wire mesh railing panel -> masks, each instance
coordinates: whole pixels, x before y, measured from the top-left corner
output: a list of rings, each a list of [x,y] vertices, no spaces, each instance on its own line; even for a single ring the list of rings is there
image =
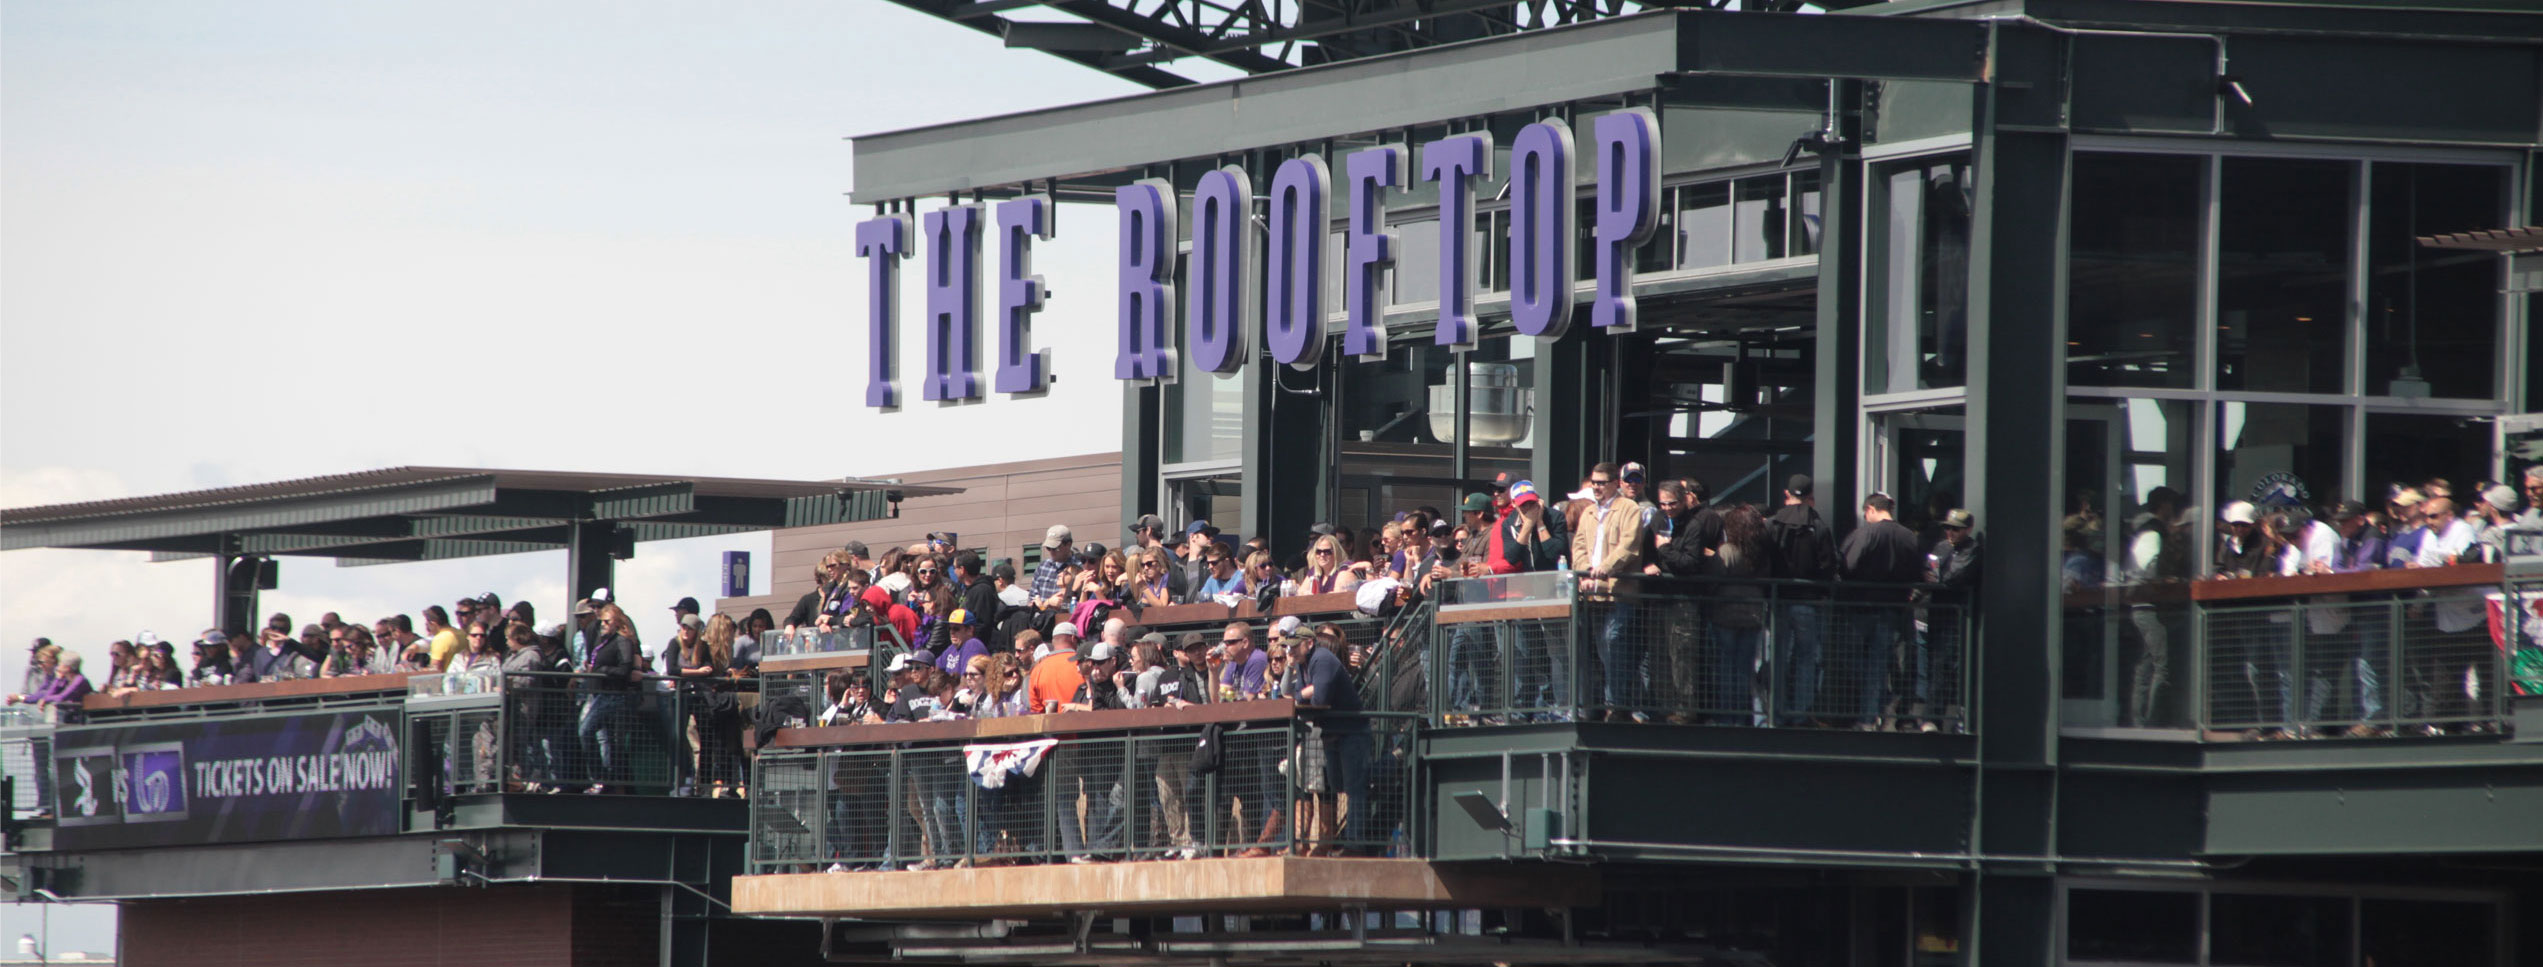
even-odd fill
[[[2258,738],[2381,735],[2496,730],[2504,720],[2502,651],[2492,637],[2483,593],[2453,591],[2365,601],[2318,598],[2260,605],[2200,608],[2197,622],[2205,651],[2200,668],[2204,683],[2200,725],[2209,731],[2241,731]]]
[[[894,749],[859,749],[823,753],[823,778],[822,853],[830,870],[875,870],[900,868],[910,862],[894,851],[895,815],[903,811],[901,790],[896,783]]]
[[[1194,774],[1192,764],[1197,736],[1187,733],[1136,736],[1132,739],[1131,755],[1134,772],[1133,799],[1137,806],[1129,837],[1128,853],[1147,856],[1197,856],[1207,835],[1206,794],[1207,776]]]
[[[1275,726],[1255,726],[1227,731],[1223,736],[1219,768],[1210,774],[1208,809],[1215,838],[1203,845],[1204,852],[1219,855],[1269,855],[1288,849],[1290,833],[1288,824],[1292,744],[1291,731],[1285,723]]]
[[[2400,604],[2400,631],[2393,661],[2397,728],[2427,732],[2496,730],[2504,720],[2504,652],[2489,635],[2485,595],[2477,591],[2454,591]]]
[[[821,754],[764,755],[756,765],[753,787],[758,791],[751,804],[749,857],[754,873],[809,871],[831,861],[821,842],[829,806],[822,775],[826,757]]]
[[[452,717],[447,778],[450,792],[465,795],[485,794],[501,791],[504,774],[503,754],[503,718],[495,708],[456,713]]]
[[[1127,742],[1119,738],[1062,742],[1043,766],[1059,854],[1072,862],[1118,858],[1124,848],[1128,827],[1133,782]]]
[[[0,728],[0,775],[10,779],[11,806],[18,817],[51,811],[51,751],[52,733],[49,728],[29,726],[21,728]]]

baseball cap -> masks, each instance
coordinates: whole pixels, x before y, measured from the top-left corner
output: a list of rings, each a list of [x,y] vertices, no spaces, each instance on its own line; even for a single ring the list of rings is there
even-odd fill
[[[1215,538],[1221,531],[1206,520],[1197,519],[1185,526],[1184,533],[1187,537],[1196,532],[1203,533]]]
[[[1473,493],[1466,496],[1461,503],[1460,510],[1468,512],[1489,512],[1493,506],[1493,501],[1490,495],[1482,493]]]
[[[215,630],[206,633],[198,643],[217,646],[226,645],[229,639],[225,632]]]
[[[671,610],[694,615],[700,612],[700,605],[696,598],[684,596],[671,606]]]
[[[969,627],[975,624],[972,613],[969,609],[958,608],[951,611],[945,619],[948,625]]]
[[[1275,624],[1273,636],[1277,638],[1287,638],[1296,636],[1302,623],[1298,616],[1292,615],[1283,617]]]
[[[1162,518],[1155,514],[1145,514],[1132,523],[1129,529],[1134,534],[1142,532],[1161,535],[1166,531],[1166,525]]]
[[[885,669],[887,673],[897,673],[905,670],[912,666],[911,656],[905,653],[893,657]]]
[[[1162,633],[1153,631],[1142,635],[1137,639],[1137,643],[1165,646],[1168,638]]]
[[[1510,473],[1503,471],[1495,474],[1492,483],[1494,491],[1507,491],[1515,481]]]
[[[851,556],[861,558],[870,556],[867,545],[861,541],[852,540],[843,545],[843,551]]]
[[[1627,462],[1622,467],[1620,473],[1620,479],[1639,482],[1645,479],[1645,467],[1638,462]]]
[[[1177,650],[1185,652],[1209,649],[1214,643],[1209,636],[1197,631],[1185,633],[1177,645]]]
[[[683,613],[679,619],[679,624],[684,627],[698,629],[704,629],[705,621],[697,613]]]
[[[608,604],[614,602],[610,589],[606,587],[601,587],[593,590],[589,598],[595,606]]]
[[[930,543],[939,543],[951,545],[959,544],[957,532],[929,532],[925,539]]]
[[[1974,516],[1965,509],[1955,508],[1945,514],[1942,520],[1943,526],[1951,528],[1969,528],[1974,526]]]
[[[1073,540],[1073,533],[1066,525],[1055,524],[1048,527],[1042,546],[1047,549],[1054,548]]]
[[[1050,636],[1054,639],[1062,637],[1072,638],[1072,639],[1081,637],[1079,629],[1071,622],[1059,622],[1053,628]]]
[[[1786,491],[1798,496],[1809,496],[1812,492],[1814,482],[1808,474],[1794,474],[1788,480],[1785,487]]]
[[[141,630],[133,640],[136,647],[148,647],[158,644],[161,640],[152,630]]]
[[[1328,522],[1320,522],[1313,525],[1309,528],[1311,534],[1319,536],[1332,536],[1337,534],[1336,526]]]
[[[1099,642],[1085,654],[1085,661],[1098,662],[1109,660],[1118,656],[1118,650],[1109,642]]]
[[[2493,507],[2503,511],[2513,511],[2519,507],[2519,497],[2514,489],[2504,484],[2495,484],[2481,493],[2482,500]]]
[[[1541,502],[1542,499],[1534,482],[1527,480],[1519,480],[1509,486],[1509,499],[1513,505],[1529,502]]]
[[[2228,523],[2253,523],[2256,519],[2256,508],[2250,502],[2237,500],[2228,504],[2220,511],[2220,519]]]
[[[573,615],[586,615],[594,613],[597,609],[596,604],[590,599],[586,598],[576,602],[572,610]]]
[[[2333,520],[2347,520],[2365,516],[2368,510],[2362,502],[2352,499],[2347,499],[2337,503],[2333,509],[2331,516]]]

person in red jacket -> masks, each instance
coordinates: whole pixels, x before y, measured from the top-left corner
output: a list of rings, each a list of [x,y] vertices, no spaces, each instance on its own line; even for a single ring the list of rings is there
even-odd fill
[[[916,639],[918,620],[916,613],[905,605],[895,601],[889,591],[879,586],[868,586],[861,599],[879,624],[889,625],[898,635],[900,643],[905,647],[912,647]]]

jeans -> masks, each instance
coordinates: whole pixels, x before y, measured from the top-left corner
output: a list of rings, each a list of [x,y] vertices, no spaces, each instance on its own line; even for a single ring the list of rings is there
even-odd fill
[[[1328,731],[1326,740],[1327,774],[1340,796],[1337,801],[1342,818],[1339,827],[1339,841],[1348,846],[1358,846],[1368,841],[1364,830],[1369,788],[1369,767],[1373,752],[1372,736],[1366,729],[1347,732]]]
[[[2126,715],[2123,724],[2134,727],[2147,727],[2180,724],[2159,707],[2169,682],[2168,673],[2171,648],[2170,614],[2149,606],[2131,606],[2128,619],[2138,634],[2139,650],[2132,666],[2130,690]]]
[[[1496,711],[1499,705],[1497,689],[1492,689],[1486,680],[1497,668],[1497,651],[1492,633],[1483,625],[1471,623],[1455,626],[1449,635],[1447,654],[1448,690],[1445,698],[1447,710],[1470,711],[1482,709],[1488,700]],[[1493,694],[1487,700],[1487,691]]]
[[[1784,602],[1781,606],[1783,621],[1778,629],[1778,662],[1783,668],[1786,702],[1778,712],[1779,724],[1797,724],[1813,712],[1821,673],[1823,644],[1825,633],[1826,606],[1820,602]]]
[[[1712,723],[1728,725],[1762,724],[1762,709],[1758,709],[1754,687],[1754,675],[1763,632],[1762,628],[1733,628],[1717,622],[1706,625],[1705,631],[1712,657],[1712,682],[1706,707]]]
[[[2390,644],[2387,624],[2380,620],[2360,621],[2357,632],[2359,652],[2354,661],[2354,679],[2357,695],[2358,716],[2361,723],[2370,723],[2384,713],[2381,674],[2389,660]]]
[[[1557,638],[1547,633],[1538,622],[1514,622],[1511,633],[1515,635],[1510,651],[1514,688],[1512,704],[1517,707],[1544,710],[1543,719],[1567,721],[1576,702],[1572,686],[1572,654],[1556,650]]]
[[[1097,746],[1054,749],[1049,755],[1057,758],[1055,775],[1059,786],[1055,796],[1062,851],[1071,858],[1119,848],[1125,790],[1116,769],[1104,767]],[[1080,823],[1078,800],[1082,795],[1086,801],[1082,827]]]
[[[1605,603],[1596,649],[1601,667],[1601,705],[1610,710],[1638,708],[1650,704],[1647,659],[1649,646],[1637,635],[1636,606],[1622,599]]]
[[[1887,673],[1903,615],[1893,606],[1876,603],[1856,605],[1850,634],[1837,643],[1837,668],[1835,685],[1839,693],[1832,704],[1845,710],[1856,725],[1876,723],[1888,688]],[[1844,694],[1843,689],[1853,689],[1852,694]]]
[[[585,696],[577,734],[579,744],[587,756],[588,776],[572,777],[593,782],[623,781],[624,753],[621,740],[625,721],[633,708],[634,695],[618,692],[594,692]]]
[[[916,763],[911,771],[918,787],[921,831],[926,851],[923,855],[938,865],[947,865],[964,856],[966,813],[964,770],[958,757],[953,763],[936,762]]]

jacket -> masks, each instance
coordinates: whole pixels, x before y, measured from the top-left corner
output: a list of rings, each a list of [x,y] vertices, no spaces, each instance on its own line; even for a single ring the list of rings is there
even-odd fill
[[[635,684],[630,676],[637,666],[638,650],[634,643],[616,633],[604,632],[593,647],[583,671],[603,676],[596,684],[599,690],[633,690]]]
[[[1575,571],[1602,571],[1609,576],[1633,573],[1640,569],[1643,538],[1642,505],[1621,495],[1612,499],[1602,515],[1593,502],[1580,516],[1581,527],[1571,538],[1571,561]]]
[[[1917,551],[1915,534],[1892,519],[1866,523],[1850,533],[1840,548],[1841,575],[1845,580],[1890,584],[1915,584],[1924,580],[1925,563]],[[1878,592],[1865,592],[1864,600],[1905,600],[1906,589],[1883,589]]]
[[[1540,515],[1549,537],[1534,544],[1523,543],[1518,535],[1526,520],[1514,510],[1496,526],[1495,541],[1501,545],[1493,563],[1495,574],[1553,570],[1558,562],[1569,553],[1570,539],[1562,516],[1551,512]]]
[[[1655,561],[1666,575],[1680,577],[1696,576],[1702,572],[1708,547],[1702,527],[1705,510],[1699,507],[1669,517],[1670,538],[1655,545]],[[1718,542],[1719,523],[1718,515],[1713,515],[1713,531]]]
[[[1792,580],[1829,581],[1837,576],[1838,558],[1832,533],[1824,519],[1808,504],[1786,504],[1767,520],[1770,573],[1774,578]],[[1793,596],[1815,596],[1811,592],[1796,589]]]
[[[1931,552],[1934,562],[1936,582],[1944,585],[1944,590],[1936,595],[1937,599],[1967,603],[1974,601],[1979,587],[1982,545],[1981,537],[1973,532],[1966,544],[1955,546],[1947,540],[1937,543]]]

